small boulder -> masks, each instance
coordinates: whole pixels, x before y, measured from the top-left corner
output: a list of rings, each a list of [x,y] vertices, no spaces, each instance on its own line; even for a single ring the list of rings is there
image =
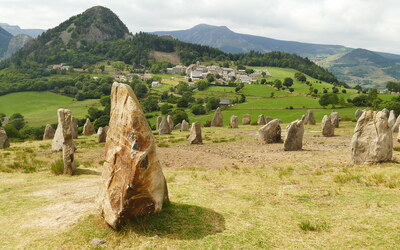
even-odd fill
[[[160,122],[158,133],[159,131],[159,135],[166,134],[171,134],[171,131],[170,126],[168,122],[166,117],[163,117],[161,123]]]
[[[333,111],[333,113],[332,111],[330,117],[332,125],[336,128],[339,128],[339,125],[340,117],[338,112]]]
[[[230,127],[233,128],[238,128],[238,116],[232,115],[230,119]]]
[[[214,127],[222,127],[223,125],[223,118],[222,113],[220,108],[218,107],[215,112],[213,119],[211,122],[211,126]]]
[[[257,121],[257,125],[266,125],[266,123],[265,118],[263,114],[261,114],[260,116],[259,114]]]
[[[91,135],[95,134],[95,130],[93,125],[89,119],[87,117],[85,124],[84,123],[82,134],[85,135]]]
[[[287,131],[286,136],[284,142],[284,150],[287,151],[295,151],[302,150],[303,141],[304,129],[304,123],[301,119],[299,120],[294,121],[287,126]]]
[[[334,131],[335,127],[333,125],[329,116],[325,115],[322,120],[322,135],[326,137],[330,137],[334,136]]]
[[[194,122],[196,123],[192,123],[191,132],[189,138],[188,137],[189,144],[202,144],[202,140],[201,123],[199,122]]]
[[[244,114],[242,120],[242,125],[250,125],[251,123],[251,118],[250,114]]]
[[[258,134],[261,141],[267,144],[272,143],[278,143],[282,142],[281,137],[281,130],[280,121],[276,119],[274,119],[262,127],[258,130]]]
[[[6,148],[10,147],[9,141],[5,130],[2,128],[0,128],[0,149]]]
[[[393,149],[393,145],[392,132],[389,126],[386,112],[380,111],[365,111],[357,122],[351,144],[352,154],[352,160],[354,164],[371,163],[375,163],[389,161],[392,159]]]
[[[43,136],[43,140],[47,140],[52,139],[54,138],[55,132],[54,128],[49,124],[47,124],[45,128]]]
[[[315,125],[316,123],[316,121],[312,110],[308,110],[306,113],[304,121],[304,125],[305,124]]]
[[[180,131],[189,131],[189,123],[185,120],[183,120],[181,126]]]

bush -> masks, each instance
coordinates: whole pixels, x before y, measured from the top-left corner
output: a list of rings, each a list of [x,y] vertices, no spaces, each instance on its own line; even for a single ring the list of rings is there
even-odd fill
[[[93,125],[96,131],[99,127],[104,127],[108,125],[109,124],[110,116],[108,115],[104,115],[100,117],[93,122]]]
[[[41,140],[43,137],[45,127],[44,126],[40,127],[32,127],[26,126],[20,130],[20,134],[22,138],[27,139],[37,140]]]
[[[174,124],[176,124],[180,123],[184,120],[187,120],[185,121],[189,122],[189,119],[187,113],[182,109],[175,109],[172,113],[171,111],[171,115],[173,119]]]
[[[194,115],[199,115],[206,114],[206,110],[204,106],[200,104],[196,104],[192,106],[191,110]]]
[[[3,127],[6,132],[8,138],[21,138],[20,132],[11,124],[8,124]]]
[[[56,175],[60,175],[63,174],[64,166],[63,160],[62,159],[58,159],[60,160],[57,160],[51,164],[51,169],[50,169],[52,173]]]
[[[211,120],[207,120],[203,125],[203,127],[211,127]]]

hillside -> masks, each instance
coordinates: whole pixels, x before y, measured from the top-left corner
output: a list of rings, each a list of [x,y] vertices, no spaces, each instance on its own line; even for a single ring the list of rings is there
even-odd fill
[[[12,25],[5,23],[0,23],[0,27],[1,27],[14,36],[21,35],[19,34],[24,34],[29,36],[33,38],[35,38],[37,37],[44,32],[46,31],[42,29],[22,29],[17,25]]]
[[[3,56],[4,58],[8,58],[10,57],[17,52],[29,42],[33,39],[29,36],[25,34],[19,34],[14,36],[10,39],[10,40],[6,51]]]
[[[4,53],[6,53],[10,41],[13,36],[5,30],[0,27],[0,58],[3,57]]]

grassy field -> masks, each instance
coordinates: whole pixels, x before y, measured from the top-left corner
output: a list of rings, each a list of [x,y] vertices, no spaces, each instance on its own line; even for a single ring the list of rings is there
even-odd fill
[[[71,110],[73,115],[77,118],[84,118],[87,113],[88,108],[92,106],[100,106],[99,100],[92,100],[76,101],[72,98],[48,92],[19,92],[0,96],[0,112],[9,116],[15,113],[21,113],[31,126],[38,126],[45,125],[48,123],[57,123],[57,109],[62,108],[66,108]]]
[[[314,248],[363,249],[367,248],[396,249],[400,247],[399,221],[400,217],[400,170],[398,166],[400,152],[395,151],[393,162],[374,165],[351,165],[349,145],[355,122],[342,122],[340,128],[335,130],[336,136],[328,138],[320,136],[320,124],[306,127],[303,152],[284,152],[282,144],[258,144],[255,133],[260,126],[242,126],[238,129],[218,128],[203,128],[204,145],[186,145],[187,132],[174,132],[170,135],[156,136],[158,153],[168,185],[171,203],[159,214],[134,219],[120,231],[112,230],[97,213],[95,201],[103,156],[103,144],[97,144],[94,136],[81,137],[76,141],[78,149],[75,159],[79,162],[78,174],[71,177],[53,175],[50,171],[51,162],[60,157],[61,153],[50,153],[50,141],[36,141],[21,143],[13,143],[9,149],[0,150],[0,179],[0,236],[1,248],[50,249],[83,249],[92,248],[91,241],[95,238],[106,240],[105,249],[124,249],[128,248],[147,249],[239,249],[277,248],[292,249]],[[395,141],[394,146],[398,147],[399,143]]]

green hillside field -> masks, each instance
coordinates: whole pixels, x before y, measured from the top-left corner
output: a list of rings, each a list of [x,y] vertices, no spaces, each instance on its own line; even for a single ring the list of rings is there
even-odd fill
[[[66,108],[71,110],[73,115],[77,118],[84,118],[87,113],[88,108],[92,106],[100,106],[99,100],[92,100],[76,101],[72,98],[49,92],[19,92],[0,96],[0,113],[3,113],[9,116],[15,113],[21,113],[25,118],[30,126],[38,126],[45,125],[48,123],[57,123],[57,109],[62,108]]]

